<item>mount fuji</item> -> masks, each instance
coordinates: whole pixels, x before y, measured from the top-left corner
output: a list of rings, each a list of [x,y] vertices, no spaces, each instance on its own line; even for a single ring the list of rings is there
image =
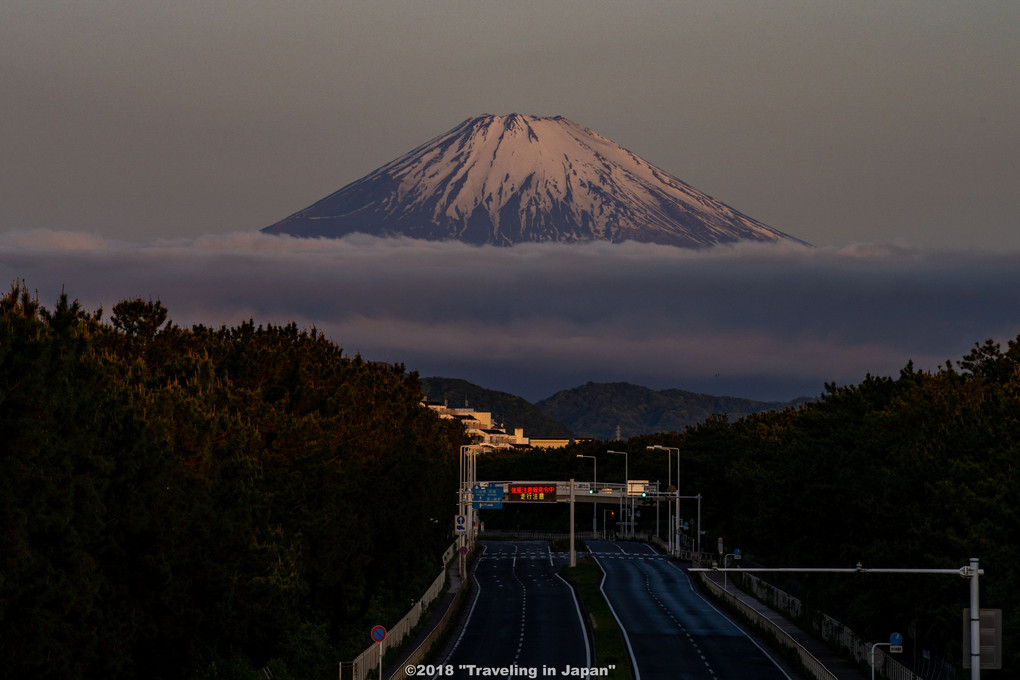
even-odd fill
[[[356,232],[375,235],[510,246],[525,242],[637,241],[690,248],[699,248],[741,241],[801,241],[753,219],[704,194],[589,129],[564,118],[513,115],[485,115],[472,118],[306,208],[262,230],[266,233],[308,237],[339,237]]]

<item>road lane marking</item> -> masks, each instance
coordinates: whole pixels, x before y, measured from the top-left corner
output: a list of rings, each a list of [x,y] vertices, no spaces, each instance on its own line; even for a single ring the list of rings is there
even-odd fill
[[[679,571],[686,577],[688,585],[692,592],[705,602],[708,606],[715,610],[718,614],[738,631],[742,635],[758,648],[788,680],[793,680],[785,670],[753,637],[746,632],[731,619],[694,588],[693,582],[689,575],[681,568],[674,563],[670,562],[671,566]]]
[[[573,587],[556,572],[556,578],[563,582],[566,586],[572,597],[585,645],[585,666],[592,667],[593,663],[589,641],[588,628]]]
[[[595,557],[595,561],[603,571],[603,578],[600,584],[600,589],[606,602],[618,625],[622,634],[627,647],[631,662],[631,666],[634,672],[634,680],[640,680],[640,672],[632,646],[626,629],[616,612],[609,598],[604,589],[604,585],[607,577],[606,571],[599,561],[598,557]]]

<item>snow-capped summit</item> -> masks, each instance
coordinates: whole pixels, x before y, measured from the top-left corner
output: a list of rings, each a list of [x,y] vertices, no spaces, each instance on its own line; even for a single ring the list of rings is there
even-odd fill
[[[524,242],[640,241],[685,247],[702,247],[745,240],[774,241],[793,238],[752,219],[693,188],[587,128],[560,117],[537,117],[512,114],[471,117],[456,127],[295,214],[262,230],[267,233],[312,237],[340,237],[352,232],[508,246]]]

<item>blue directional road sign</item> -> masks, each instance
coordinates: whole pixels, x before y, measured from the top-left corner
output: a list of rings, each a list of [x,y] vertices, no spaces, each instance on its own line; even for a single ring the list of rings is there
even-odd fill
[[[901,645],[903,640],[902,634],[895,632],[890,635],[890,641],[891,645]]]
[[[502,501],[504,497],[503,484],[494,484],[483,486],[477,483],[473,488],[473,507],[476,509],[502,509]]]

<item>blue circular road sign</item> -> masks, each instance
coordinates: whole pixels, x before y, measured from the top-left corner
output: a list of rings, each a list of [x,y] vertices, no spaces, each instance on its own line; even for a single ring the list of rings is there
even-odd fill
[[[895,632],[890,635],[890,643],[893,645],[901,645],[903,640],[902,634]]]
[[[373,627],[371,631],[371,636],[373,640],[377,642],[381,642],[386,636],[386,630],[382,625],[378,625]]]

